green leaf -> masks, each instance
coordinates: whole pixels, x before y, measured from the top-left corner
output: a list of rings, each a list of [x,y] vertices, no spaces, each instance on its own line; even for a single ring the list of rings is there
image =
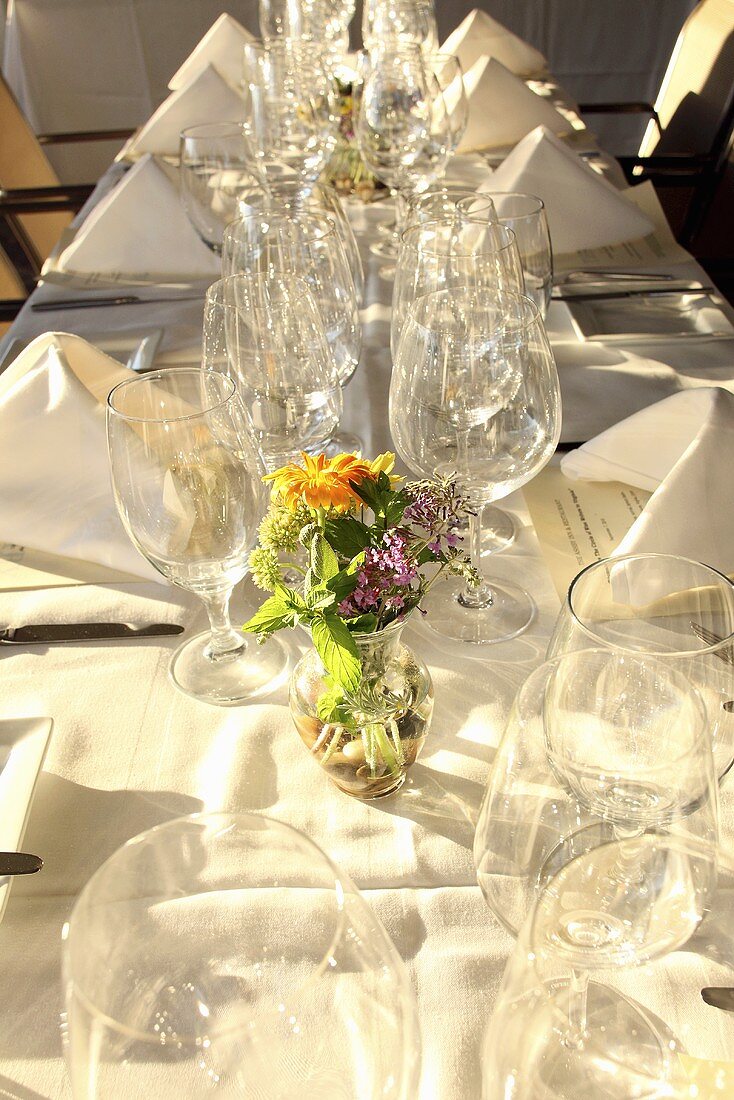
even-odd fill
[[[308,610],[308,605],[296,590],[281,587],[276,588],[276,597],[281,598],[286,605],[288,609],[298,614],[302,614]]]
[[[313,611],[327,608],[336,602],[336,594],[324,584],[318,584],[311,588],[306,597],[306,602],[309,609]]]
[[[350,559],[370,545],[370,535],[368,527],[354,516],[344,516],[337,519],[328,520],[325,527],[326,538],[334,550],[343,557]]]
[[[327,581],[339,572],[339,564],[336,554],[325,538],[321,531],[316,531],[313,536],[310,547],[310,568],[319,580]]]
[[[361,482],[356,482],[350,481],[350,485],[358,497],[374,511],[379,510],[379,501],[376,484],[372,479],[366,479]]]
[[[388,526],[399,526],[403,518],[403,514],[409,502],[407,495],[401,491],[391,493],[385,507],[385,518]]]
[[[325,667],[336,683],[340,685],[347,691],[355,691],[361,679],[361,666],[357,647],[345,623],[336,614],[328,613],[322,617],[314,618],[311,627],[314,644]]]
[[[291,625],[293,616],[291,611],[280,595],[274,595],[266,600],[250,619],[240,628],[245,632],[268,634],[287,625]]]
[[[327,582],[328,589],[335,594],[335,602],[339,603],[353,592],[357,585],[356,569],[351,573],[348,568],[338,573]]]
[[[347,620],[347,628],[352,632],[369,633],[375,630],[377,623],[377,617],[374,613],[369,612]]]

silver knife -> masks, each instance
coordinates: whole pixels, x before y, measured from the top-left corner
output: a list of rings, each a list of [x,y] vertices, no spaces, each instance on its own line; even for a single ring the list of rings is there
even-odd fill
[[[15,852],[0,852],[0,878],[13,875],[23,875],[36,873],[43,867],[43,861],[41,857],[29,853]]]
[[[721,1009],[725,1011],[734,1012],[734,988],[728,987],[706,987],[701,990],[701,995],[704,1002],[713,1007]]]
[[[184,627],[178,624],[159,623],[138,625],[133,623],[113,622],[87,622],[89,623],[47,624],[34,624],[15,627],[8,627],[0,631],[0,645],[21,645],[54,644],[81,641],[110,640],[122,640],[177,635],[183,632]]]
[[[161,302],[177,302],[200,301],[203,305],[205,294],[204,290],[202,293],[190,296],[180,295],[176,296],[144,297],[136,295],[129,295],[87,298],[67,298],[38,302],[31,302],[31,310],[38,312],[46,312],[76,308],[88,308],[123,305],[146,304],[155,304]]]
[[[714,286],[692,286],[649,288],[638,288],[622,290],[594,291],[577,293],[566,286],[561,293],[557,293],[555,288],[552,294],[552,299],[570,302],[577,301],[581,302],[588,301],[614,299],[621,299],[648,296],[692,294],[706,294],[715,292]]]

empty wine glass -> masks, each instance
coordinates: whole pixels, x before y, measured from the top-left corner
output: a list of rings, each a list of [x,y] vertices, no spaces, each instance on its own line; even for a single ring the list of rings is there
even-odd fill
[[[444,100],[444,106],[449,118],[450,148],[451,154],[456,151],[467,128],[469,117],[469,104],[463,78],[463,70],[459,58],[454,55],[438,52],[428,54],[427,61],[436,79]]]
[[[405,222],[405,231],[413,225],[452,221],[459,222],[465,219],[476,221],[498,222],[493,200],[489,195],[471,190],[465,187],[442,184],[433,186],[409,199]]]
[[[300,213],[308,212],[326,214],[333,220],[345,252],[355,288],[358,304],[362,304],[364,293],[364,272],[358,245],[350,222],[345,213],[336,190],[328,184],[320,183],[302,185],[296,181],[282,184],[274,192],[263,186],[254,186],[243,195],[239,203],[238,216],[242,218],[265,213],[285,213],[292,218],[297,218]]]
[[[458,287],[452,290],[429,293],[415,301],[403,330],[393,369],[390,396],[390,426],[396,449],[411,470],[421,477],[446,476],[454,477],[475,511],[470,523],[471,558],[477,572],[481,572],[481,506],[505,496],[530,480],[551,458],[560,434],[560,391],[554,360],[539,314],[529,298],[473,287]],[[516,584],[484,578],[478,586],[453,578],[436,585],[426,600],[427,622],[445,637],[483,645],[517,636],[529,626],[535,610],[531,597]]]
[[[361,351],[361,332],[356,291],[347,258],[333,219],[325,214],[299,209],[293,211],[274,210],[239,219],[226,230],[223,243],[223,274],[277,272],[303,280],[308,286],[321,318],[341,385],[347,384],[358,364]]]
[[[217,705],[234,705],[272,689],[285,672],[286,652],[274,638],[261,648],[231,628],[228,608],[231,591],[247,572],[247,561],[266,502],[262,481],[263,467],[240,399],[230,379],[192,368],[174,367],[124,381],[111,390],[107,405],[107,430],[114,497],[123,523],[133,543],[165,578],[204,601],[212,629],[185,642],[174,654],[169,673],[175,685],[187,694]]]
[[[302,450],[321,451],[335,431],[342,411],[342,397],[334,362],[327,343],[321,318],[307,285],[291,273],[286,275],[276,270],[258,274],[229,276],[212,285],[207,292],[204,317],[203,362],[206,369],[226,376],[236,385],[269,471],[298,459]]]
[[[534,300],[543,318],[545,318],[551,297],[553,278],[553,266],[551,240],[543,201],[535,196],[517,192],[491,192],[499,220],[514,231],[524,275],[526,293]]]
[[[395,201],[396,228],[394,235],[375,247],[379,254],[392,257],[396,255],[405,212],[405,204],[410,196],[423,190],[444,172],[451,150],[451,122],[438,82],[417,45],[395,43],[390,39],[385,46],[361,56],[360,68],[362,80],[355,92],[355,134],[362,158],[370,172],[389,187]]]
[[[353,883],[303,832],[260,815],[212,813],[179,818],[142,833],[120,848],[97,870],[79,895],[63,934],[67,1033],[66,1052],[75,1100],[124,1096],[198,1100],[213,1095],[244,1100],[329,1100],[358,1096],[367,1100],[411,1100],[416,1095],[419,1043],[416,1006],[407,971],[384,929]]]
[[[249,43],[245,48],[245,76],[249,108],[244,127],[261,164],[261,169],[269,187],[277,189],[280,183],[295,180],[302,183],[316,181],[336,146],[339,122],[336,86],[319,56],[310,49],[288,42],[276,42],[264,48]]]
[[[469,217],[460,203],[441,219],[425,223],[420,220],[403,231],[393,287],[391,326],[391,350],[395,358],[410,307],[420,298],[432,292],[466,288],[485,288],[491,298],[497,290],[522,294],[524,290],[523,274],[514,235],[510,229],[492,222],[488,205],[479,218]],[[482,199],[470,200],[469,207]]]
[[[515,935],[544,885],[573,857],[616,839],[649,833],[687,837],[714,844],[718,837],[718,799],[706,710],[700,693],[681,671],[653,658],[620,653],[611,649],[588,649],[568,653],[544,664],[530,675],[518,693],[491,769],[475,835],[474,855],[479,884],[492,913]]]
[[[560,613],[547,651],[550,657],[584,648],[604,647],[669,663],[697,687],[707,708],[717,774],[722,778],[731,766],[734,755],[734,666],[731,649],[734,642],[734,586],[730,579],[707,565],[669,554],[631,554],[595,562],[575,577]]]
[[[221,253],[223,229],[237,216],[239,200],[251,187],[257,185],[261,178],[260,165],[242,124],[228,122],[215,122],[190,127],[182,131],[180,139],[179,175],[181,200],[188,217],[201,239],[216,253]]]
[[[524,925],[504,978],[496,1011],[485,1034],[483,1061],[483,1100],[535,1100],[539,1096],[569,1100],[600,1096],[621,1100],[704,1095],[691,1087],[682,1056],[684,1048],[664,1021],[618,989],[628,974],[635,994],[641,994],[653,964],[692,942],[716,905],[720,863],[716,846],[682,837],[647,835],[606,844],[571,860],[547,884]]]
[[[362,23],[362,38],[365,48],[371,52],[387,44],[391,47],[407,45],[415,45],[428,54],[436,51],[438,43],[438,34],[433,4],[424,0],[364,0]]]

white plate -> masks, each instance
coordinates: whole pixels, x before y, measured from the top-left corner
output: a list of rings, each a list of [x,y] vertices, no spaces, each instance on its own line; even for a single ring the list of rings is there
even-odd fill
[[[84,332],[84,339],[123,365],[135,371],[147,370],[152,366],[164,332],[163,328],[157,328],[117,333],[101,330],[97,332]],[[0,373],[8,367],[29,344],[30,340],[15,339],[10,341],[0,361]]]
[[[583,341],[600,341],[606,344],[688,338],[720,339],[734,337],[734,328],[721,307],[721,299],[716,295],[701,291],[687,292],[673,290],[669,292],[650,294],[638,293],[629,297],[613,297],[582,301],[567,297],[564,302],[570,313],[576,336]]]
[[[53,723],[50,717],[0,720],[0,851],[20,851],[38,777],[43,763]],[[3,915],[12,879],[0,888],[0,920]]]

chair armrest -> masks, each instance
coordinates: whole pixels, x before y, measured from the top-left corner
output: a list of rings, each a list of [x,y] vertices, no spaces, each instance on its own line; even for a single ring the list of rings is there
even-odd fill
[[[619,114],[637,114],[641,113],[651,115],[659,125],[658,114],[652,104],[642,101],[631,101],[629,102],[617,102],[580,104],[578,109],[580,113]]]
[[[32,188],[0,189],[0,215],[9,214],[17,215],[58,211],[77,211],[92,193],[94,185],[77,185]]]
[[[37,135],[38,142],[42,145],[107,141],[123,141],[135,134],[135,129],[118,129],[120,130],[84,131],[44,134]]]
[[[715,169],[715,159],[710,155],[681,154],[677,155],[643,157],[637,156],[620,156],[616,158],[629,182],[639,182],[648,179],[666,186],[689,186],[700,181],[702,177]]]
[[[0,299],[0,323],[5,322],[13,321],[16,317],[22,307],[25,303],[25,299]]]

